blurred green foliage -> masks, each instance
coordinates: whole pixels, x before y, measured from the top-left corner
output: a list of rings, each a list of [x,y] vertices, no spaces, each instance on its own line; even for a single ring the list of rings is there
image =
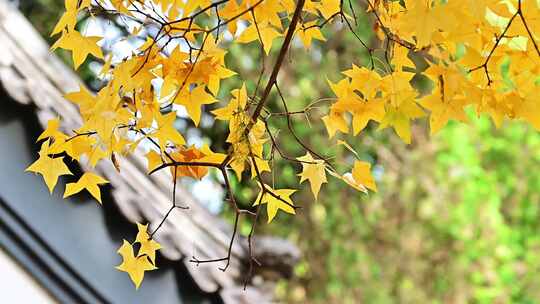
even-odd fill
[[[35,28],[47,41],[50,44],[54,43],[55,39],[49,36],[57,21],[65,10],[64,3],[65,2],[57,0],[35,0],[31,1],[19,1],[19,10],[31,21]]]
[[[296,278],[281,284],[278,292],[287,302],[348,303],[539,303],[540,293],[537,287],[540,282],[540,212],[538,204],[540,196],[540,177],[535,170],[540,164],[540,135],[525,124],[510,123],[497,130],[486,117],[478,119],[471,115],[471,125],[451,124],[435,137],[428,138],[422,126],[415,128],[415,144],[409,147],[391,139],[386,146],[381,146],[378,137],[385,136],[373,134],[361,146],[375,149],[379,165],[384,169],[379,181],[379,193],[367,196],[350,192],[338,183],[328,185],[317,203],[307,202],[302,214],[286,225],[268,227],[295,240],[303,248],[304,260],[296,269]]]
[[[425,120],[413,126],[414,144],[406,146],[390,131],[373,132],[375,127],[371,125],[357,137],[344,138],[356,149],[361,159],[373,162],[379,193],[362,194],[329,177],[316,202],[306,186],[294,199],[303,207],[295,217],[279,215],[272,225],[258,224],[259,234],[271,234],[288,238],[302,249],[303,257],[290,280],[280,282],[276,291],[278,298],[289,303],[540,303],[540,176],[536,172],[540,167],[540,135],[525,124],[507,123],[497,130],[486,117],[477,118],[472,115],[470,125],[451,123],[436,136],[428,139]],[[298,43],[294,45],[282,70],[279,82],[291,111],[296,111],[316,102],[307,116],[294,116],[293,128],[308,145],[325,154],[333,157],[339,169],[345,170],[353,155],[347,150],[326,151],[328,138],[320,117],[325,113],[327,104],[321,97],[332,97],[327,84],[327,78],[334,82],[341,78],[340,71],[349,68],[352,63],[368,66],[367,53],[340,22],[325,30],[327,41],[318,44],[306,53]],[[250,80],[247,84],[250,92],[254,91],[262,63],[259,48],[252,44],[245,46],[232,45],[227,56],[231,68]],[[45,37],[63,9],[61,1],[39,0],[20,6]],[[277,176],[264,176],[280,187],[298,187],[297,166],[276,157]],[[288,132],[285,118],[274,118],[270,124],[283,150],[289,155],[297,157],[303,154]],[[213,149],[224,151],[227,147],[215,145],[224,141],[227,129],[223,123],[203,127],[199,135],[214,144]],[[238,199],[244,206],[250,205],[256,195],[253,185],[245,180],[233,182]],[[374,44],[369,19],[357,10],[358,22],[353,27],[361,38]],[[237,77],[224,81],[219,100],[229,101],[229,91],[240,86]],[[268,111],[284,111],[274,91]],[[245,234],[249,232],[250,222],[244,222],[240,232]],[[263,62],[267,73],[274,59],[268,58]],[[418,79],[418,85],[427,90],[430,86]],[[87,67],[82,69],[85,80],[90,76]],[[224,217],[232,216],[225,206]]]

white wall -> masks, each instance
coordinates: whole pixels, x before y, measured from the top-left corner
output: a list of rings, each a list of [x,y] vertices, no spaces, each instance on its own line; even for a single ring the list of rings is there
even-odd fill
[[[57,303],[31,276],[6,253],[2,250],[0,250],[0,286],[2,301],[4,303],[18,303],[27,304],[25,303],[40,304]]]

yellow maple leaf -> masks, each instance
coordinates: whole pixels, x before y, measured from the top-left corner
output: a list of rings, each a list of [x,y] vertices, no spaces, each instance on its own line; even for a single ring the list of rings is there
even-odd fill
[[[325,169],[325,164],[323,160],[314,159],[310,153],[306,151],[306,155],[296,158],[302,162],[303,171],[298,175],[301,177],[300,182],[301,183],[307,180],[310,182],[311,190],[316,200],[322,184],[327,182],[326,174]]]
[[[135,242],[137,242],[141,245],[137,256],[140,257],[144,255],[148,256],[151,262],[155,265],[155,259],[156,251],[160,249],[161,245],[157,242],[150,238],[147,231],[148,224],[144,225],[137,223],[138,231]]]
[[[353,134],[356,135],[365,128],[370,120],[381,121],[385,113],[384,104],[379,98],[369,97],[365,96],[371,96],[367,94],[362,97],[356,93],[357,89],[352,83],[345,79],[334,84],[329,81],[330,86],[338,98],[337,102],[332,105],[332,110],[339,113],[350,112],[353,116],[352,122],[353,130]],[[357,72],[353,75],[356,76]]]
[[[439,5],[434,6],[430,2],[411,0],[406,1],[407,13],[406,12],[407,22],[402,23],[404,32],[413,33],[416,39],[418,48],[421,48],[431,44],[432,37],[439,29],[439,25],[447,18],[451,18],[451,15],[447,14],[441,9]]]
[[[202,151],[193,146],[187,148],[181,147],[175,152],[170,154],[175,161],[180,162],[198,162],[206,156]],[[191,177],[195,179],[202,179],[208,172],[208,167],[202,166],[180,166],[176,167],[172,166],[171,165],[170,169],[173,179],[176,171],[176,177],[183,177],[181,176]]]
[[[78,11],[75,9],[67,9],[58,21],[50,35],[50,37],[51,37],[61,32],[66,29],[69,31],[74,30],[77,20]]]
[[[464,94],[466,87],[467,80],[455,66],[451,65],[446,67],[438,66],[433,66],[424,71],[436,84],[433,93],[423,97],[419,102],[423,107],[431,111],[430,118],[430,131],[432,135],[445,126],[450,119],[458,120],[463,122],[467,122],[467,117],[464,111],[464,107],[469,103]]]
[[[77,22],[77,18],[78,12],[85,8],[91,7],[91,0],[65,0],[65,6],[66,10],[64,14],[60,18],[50,35],[51,37],[58,33],[62,32],[65,28],[69,31],[74,29]]]
[[[396,72],[383,78],[384,84],[383,88],[388,92],[386,96],[386,112],[378,127],[381,129],[392,126],[401,139],[409,145],[411,142],[410,120],[418,118],[426,115],[416,102],[416,96],[419,94],[410,86],[411,73],[401,72]]]
[[[88,163],[91,167],[95,167],[100,160],[108,157],[109,155],[106,150],[105,152],[98,143],[97,144],[93,146],[89,152],[87,152],[88,159]]]
[[[67,154],[74,159],[80,161],[83,154],[84,155],[90,155],[96,142],[95,138],[87,136],[78,136],[67,142],[61,142],[61,146],[64,147],[69,146],[65,149]]]
[[[160,154],[153,150],[151,150],[145,155],[147,159],[147,166],[148,172],[150,172],[156,168],[163,164],[163,161]]]
[[[376,192],[377,188],[374,179],[371,174],[371,164],[366,162],[360,161],[355,161],[354,166],[352,172],[352,176],[356,182],[357,183],[363,185],[369,189]]]
[[[127,272],[130,278],[135,285],[136,289],[138,289],[144,277],[144,272],[158,269],[151,262],[146,255],[140,256],[135,256],[133,251],[133,247],[130,243],[123,239],[123,243],[117,252],[122,256],[123,260],[121,264],[115,267],[121,271]]]
[[[183,137],[174,127],[174,122],[176,119],[176,112],[172,112],[165,115],[161,115],[160,113],[156,113],[155,119],[157,123],[157,129],[151,134],[158,139],[161,151],[165,150],[167,142],[169,141],[175,144],[180,145],[186,143]]]
[[[255,19],[256,19],[258,23],[264,23],[266,22],[276,27],[281,28],[282,24],[281,23],[281,19],[278,13],[282,11],[286,8],[282,4],[283,0],[265,0],[257,6],[254,10]],[[244,2],[249,2],[248,0]]]
[[[78,31],[72,30],[68,32],[64,31],[61,37],[55,42],[51,48],[52,51],[59,47],[71,51],[74,65],[74,68],[77,69],[85,60],[89,54],[91,54],[98,58],[103,59],[103,54],[101,49],[96,43],[102,39],[101,37],[90,36],[88,37],[82,36]]]
[[[354,188],[360,191],[367,193],[367,189],[377,192],[377,188],[374,180],[371,174],[371,164],[366,162],[360,161],[355,161],[352,172],[347,173],[342,176],[335,174],[331,174],[336,177],[341,179]]]
[[[108,183],[109,182],[102,177],[93,173],[85,172],[77,182],[67,184],[63,197],[65,198],[77,193],[85,189],[101,204],[102,203],[101,199],[101,195],[100,191],[99,186],[100,185]]]
[[[226,154],[213,152],[207,144],[204,144],[200,150],[200,151],[205,155],[198,160],[198,161],[205,162],[220,164],[225,160],[227,156]]]
[[[466,106],[466,102],[465,98],[456,98],[449,100],[444,97],[439,93],[435,93],[424,97],[421,101],[421,105],[430,110],[431,111],[430,118],[430,133],[434,134],[446,125],[450,119],[455,119],[464,122],[468,120],[463,107]]]
[[[215,115],[216,119],[223,120],[229,120],[233,117],[240,113],[243,113],[247,103],[248,97],[245,82],[240,89],[236,89],[231,92],[233,96],[232,100],[224,107],[211,111],[211,113]]]
[[[60,125],[60,119],[58,118],[53,118],[55,119],[50,119],[47,124],[47,128],[42,132],[36,141],[37,142],[38,142],[43,139],[50,138],[56,138],[56,137],[64,135],[64,134],[59,131],[58,130],[58,129]]]
[[[312,42],[313,39],[318,39],[316,40],[324,41],[326,40],[322,34],[319,27],[317,25],[316,21],[310,21],[312,22],[307,22],[300,28],[298,28],[296,32],[300,38],[302,42],[305,49],[310,49]]]
[[[235,72],[224,67],[220,65],[219,65],[214,69],[214,73],[209,74],[209,80],[207,86],[211,93],[215,96],[219,93],[220,83],[221,79],[229,78],[230,77],[236,75],[236,72]]]
[[[267,207],[268,224],[274,219],[279,209],[283,211],[291,214],[295,214],[294,204],[290,197],[297,190],[291,189],[277,189],[275,190],[266,184],[265,187],[268,191],[261,190],[261,191],[255,201],[254,206],[261,204],[267,204],[266,209]],[[267,192],[270,191],[274,194],[272,195],[271,193]]]
[[[258,23],[258,27],[254,24],[250,25],[247,29],[242,32],[236,41],[240,43],[248,43],[259,39],[263,46],[265,53],[268,55],[271,49],[274,39],[282,36],[282,34],[276,30],[273,26],[268,23],[263,23],[265,24]]]
[[[380,124],[379,129],[383,129],[389,126],[393,127],[393,128],[397,134],[405,143],[410,144],[411,140],[410,119],[421,116],[422,115],[416,115],[416,113],[422,113],[422,111],[416,104],[411,101],[406,101],[408,102],[402,103],[401,107],[391,107],[387,109],[386,114]]]
[[[177,96],[177,97],[174,101],[175,104],[183,105],[186,109],[190,117],[193,121],[196,127],[199,125],[201,113],[201,109],[203,105],[215,103],[217,101],[211,94],[207,93],[204,86],[199,86],[188,92],[183,92]]]
[[[333,15],[337,13],[341,10],[340,0],[321,0],[318,5],[317,8],[325,19],[329,18]]]
[[[98,77],[104,78],[110,71],[112,62],[112,57],[113,59],[112,53],[109,53],[106,57],[103,65],[99,72]]]
[[[268,161],[258,157],[254,157],[255,160],[255,164],[254,163],[252,159],[249,160],[249,161],[251,168],[251,177],[254,178],[257,176],[257,170],[255,169],[255,165],[256,163],[259,173],[266,172],[271,172],[271,169],[269,165]]]
[[[43,143],[39,152],[39,158],[24,171],[29,171],[41,174],[51,193],[57,183],[59,176],[64,175],[70,175],[72,174],[68,168],[63,161],[64,157],[60,157],[52,158],[48,155],[49,147],[49,139]]]
[[[87,118],[91,113],[92,108],[95,104],[95,98],[89,90],[85,86],[81,84],[79,87],[79,91],[73,92],[68,93],[64,95],[64,98],[78,105],[80,109],[80,112],[83,118]]]
[[[322,117],[322,120],[331,139],[337,131],[344,133],[348,132],[349,128],[345,119],[343,116],[344,112],[339,110],[337,110],[332,107],[329,115]]]

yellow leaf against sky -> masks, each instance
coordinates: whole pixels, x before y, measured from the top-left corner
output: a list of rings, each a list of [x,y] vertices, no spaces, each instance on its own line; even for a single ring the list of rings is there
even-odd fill
[[[112,57],[113,59],[112,53],[110,53],[105,57],[105,61],[99,72],[98,77],[103,78],[107,75],[109,74],[111,67],[112,61]]]
[[[167,142],[169,141],[177,145],[185,144],[185,141],[183,137],[174,127],[174,122],[176,119],[176,112],[173,112],[163,115],[156,113],[155,119],[157,123],[157,127],[155,131],[150,135],[158,139],[161,151],[165,150]]]
[[[235,36],[238,28],[238,24],[239,20],[231,20],[231,19],[240,14],[241,14],[244,9],[244,3],[241,5],[238,4],[237,1],[228,1],[223,7],[220,13],[220,14],[224,19],[228,19],[230,20],[227,25],[227,27],[230,33],[234,36]]]
[[[55,42],[51,48],[53,50],[59,47],[68,50],[72,51],[72,57],[75,70],[83,63],[89,54],[91,54],[98,58],[103,59],[103,54],[101,49],[96,43],[103,38],[91,36],[89,37],[82,36],[79,32],[73,30],[68,32],[64,31],[61,37]]]
[[[280,198],[280,199],[269,193],[262,190],[261,191],[255,201],[254,206],[261,204],[267,204],[266,209],[267,207],[268,224],[274,219],[279,209],[283,211],[291,214],[295,214],[294,205],[290,197],[297,190],[289,189],[280,189],[274,190],[269,185],[265,185],[266,188]]]
[[[185,52],[181,51],[180,47],[178,46],[174,48],[169,57],[161,59],[162,67],[161,67],[163,75],[163,83],[160,89],[160,94],[161,98],[165,98],[170,95],[177,90],[179,85],[179,81],[183,80],[186,76],[184,75],[186,66],[185,62],[189,59],[189,54]]]
[[[108,183],[108,181],[102,177],[93,173],[87,172],[86,171],[76,183],[70,183],[66,185],[65,193],[63,197],[65,198],[77,193],[85,189],[101,204],[102,203],[101,199],[101,195],[100,191],[99,186],[100,185]]]
[[[128,8],[129,5],[127,1],[123,0],[110,0],[110,2],[114,7],[116,10],[126,15],[130,16],[131,14],[130,10]]]
[[[323,160],[315,159],[312,156],[309,152],[306,152],[306,155],[296,158],[302,162],[303,171],[298,175],[301,177],[300,182],[301,183],[307,180],[310,182],[311,189],[313,194],[316,200],[318,198],[318,194],[322,184],[327,182],[326,174],[325,169],[325,164]]]
[[[41,174],[51,193],[57,183],[59,176],[64,175],[70,175],[72,174],[68,168],[63,161],[64,157],[60,157],[52,158],[48,155],[49,145],[49,139],[42,144],[39,154],[39,158],[24,171],[29,171]]]
[[[189,1],[186,1],[184,7],[183,5],[184,15],[188,15],[193,13],[198,7],[203,8],[208,6],[213,2],[210,0],[193,0]]]
[[[216,65],[214,71],[209,76],[209,78],[207,86],[210,92],[215,96],[219,93],[220,83],[221,79],[223,79],[231,77],[237,74],[233,71],[228,69],[223,66],[219,65]]]
[[[175,104],[183,105],[186,109],[190,117],[193,121],[196,127],[199,125],[200,119],[202,109],[201,109],[203,105],[210,104],[217,102],[217,101],[211,94],[207,93],[204,86],[199,86],[188,92],[183,92],[177,96],[174,101]]]

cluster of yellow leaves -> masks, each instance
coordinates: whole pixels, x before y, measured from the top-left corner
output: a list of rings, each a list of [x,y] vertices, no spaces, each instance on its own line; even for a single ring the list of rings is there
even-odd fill
[[[90,7],[91,1],[87,0],[80,1],[76,0],[66,0],[65,2],[66,12],[63,14],[53,30],[51,36],[61,33],[61,36],[51,48],[53,50],[57,48],[62,48],[71,51],[75,69],[77,69],[85,60],[89,54],[91,54],[98,58],[103,58],[103,54],[101,48],[96,44],[102,39],[99,37],[86,37],[80,34],[75,28],[79,12],[84,9]]]
[[[178,44],[169,52],[164,52],[162,36],[150,37],[129,56],[119,61],[108,56],[99,75],[109,82],[94,95],[81,86],[79,91],[66,94],[66,98],[77,105],[84,121],[71,138],[58,130],[59,121],[54,119],[41,137],[50,139],[42,148],[41,158],[28,169],[42,173],[51,190],[60,174],[70,174],[62,161],[63,156],[52,158],[48,155],[66,155],[72,159],[85,162],[88,167],[94,167],[102,160],[111,160],[118,171],[122,169],[117,156],[131,154],[143,140],[149,140],[158,146],[147,153],[149,172],[169,162],[187,163],[192,162],[220,164],[227,158],[226,154],[212,152],[207,146],[200,147],[187,146],[183,135],[175,126],[178,114],[172,105],[183,107],[196,127],[200,123],[203,107],[216,102],[221,81],[236,74],[225,66],[226,50],[221,46],[224,34],[210,32],[193,17],[202,14],[216,17],[227,24],[227,29],[237,43],[259,41],[265,52],[269,53],[276,38],[283,36],[296,6],[295,0],[229,1],[211,10],[213,3],[207,0],[173,1],[167,0],[153,0],[152,11],[156,13],[154,4],[160,8],[161,30],[171,37],[182,36],[189,49]],[[271,170],[269,163],[264,159],[263,150],[268,141],[265,123],[258,117],[246,133],[246,127],[252,123],[249,108],[247,88],[244,84],[240,89],[233,90],[231,100],[224,106],[213,111],[214,118],[228,123],[229,134],[226,140],[230,145],[228,164],[240,180],[245,171],[249,169],[252,178]],[[78,18],[85,14],[94,19],[91,1],[65,0],[66,11],[50,35],[61,35],[51,49],[62,48],[71,51],[75,68],[81,65],[90,54],[99,59],[104,57],[98,43],[101,37],[87,37],[76,29]],[[339,0],[306,0],[304,14],[294,34],[308,50],[314,40],[325,41],[320,25],[341,12]],[[300,182],[309,181],[315,198],[326,179],[326,166],[323,160],[315,159],[308,153],[298,159],[303,165]],[[110,1],[97,1],[100,9],[107,9],[130,18],[152,13],[144,10],[146,2]],[[85,173],[78,182],[67,185],[65,197],[86,189],[101,203],[98,185],[104,184],[106,180],[92,173]],[[208,173],[208,167],[183,165],[169,168],[174,178],[185,177],[200,179]],[[273,219],[278,209],[294,211],[287,203],[292,190],[281,189],[288,193],[281,199],[262,198],[259,203],[268,204],[269,220]],[[130,35],[141,38],[139,28],[135,28]],[[274,208],[276,199],[288,207]],[[42,163],[52,168],[44,171]],[[242,32],[238,30],[240,24],[244,24]],[[331,171],[334,176],[344,177]]]
[[[279,16],[286,16],[291,17],[295,9],[296,3],[294,0],[267,0],[261,1],[249,0],[238,3],[235,1],[228,1],[221,13],[226,19],[234,17],[243,11],[247,10],[252,6],[256,6],[252,14],[247,14],[228,24],[228,28],[232,35],[236,35],[239,22],[245,22],[249,24],[247,28],[238,35],[236,42],[243,43],[248,43],[254,41],[259,41],[267,55],[276,39],[283,36],[285,30],[283,21],[288,19]],[[322,21],[340,11],[339,4],[339,0],[307,0],[304,9],[305,14],[300,26],[296,31],[305,48],[309,49],[312,43],[313,39],[324,41],[325,39],[318,26]]]
[[[357,135],[370,120],[378,122],[381,129],[390,125],[407,144],[411,142],[410,124],[413,119],[428,115],[431,133],[437,132],[451,120],[466,122],[465,108],[472,107],[479,116],[484,113],[490,115],[496,126],[500,126],[504,119],[524,119],[540,131],[540,108],[535,100],[539,82],[540,55],[536,30],[540,29],[540,6],[536,0],[484,0],[422,1],[406,0],[402,1],[375,1],[369,6],[368,11],[375,10],[382,23],[376,27],[379,38],[396,40],[390,62],[385,62],[383,68],[371,70],[354,66],[343,73],[348,77],[331,86],[337,98],[324,122],[331,137],[337,132],[348,133],[352,124],[352,134]],[[420,73],[433,81],[433,91],[428,94],[421,94],[411,85],[411,78]],[[428,59],[429,67],[423,71],[418,71],[412,57]]]
[[[380,129],[390,126],[394,128],[396,132],[405,142],[410,143],[411,139],[410,128],[410,121],[424,115],[423,111],[417,104],[415,99],[418,94],[411,85],[410,81],[414,74],[403,72],[395,72],[382,77],[376,71],[353,65],[352,69],[343,72],[348,77],[335,84],[330,83],[331,87],[337,98],[336,102],[331,106],[330,113],[322,119],[331,138],[338,131],[344,133],[349,132],[349,123],[345,114],[349,113],[352,118],[352,132],[355,136],[366,127],[369,121],[375,121],[380,123]]]
[[[247,104],[248,98],[245,83],[240,89],[234,90],[232,92],[233,97],[229,103],[224,107],[216,109],[212,112],[217,120],[227,121],[229,128],[229,134],[226,141],[231,144],[231,152],[232,156],[230,165],[240,180],[243,172],[246,168],[246,164],[250,165],[252,178],[256,176],[255,165],[260,172],[270,171],[267,161],[263,160],[263,146],[267,139],[265,136],[265,127],[262,121],[258,119],[247,135],[245,130],[252,118],[247,111]]]
[[[64,162],[64,156],[59,155],[65,153],[73,158],[78,153],[84,144],[81,145],[79,138],[68,138],[65,134],[58,130],[60,123],[58,119],[53,119],[48,122],[48,126],[37,139],[38,142],[43,140],[39,153],[39,158],[25,170],[28,171],[41,174],[51,193],[52,193],[61,175],[73,175]],[[109,182],[100,176],[90,172],[85,172],[77,182],[67,184],[64,194],[64,198],[77,193],[85,189],[101,204],[101,195],[99,186]]]
[[[203,179],[213,167],[234,171],[238,179],[249,177],[262,188],[253,206],[265,205],[269,222],[275,219],[279,211],[295,215],[294,189],[277,189],[265,183],[260,174],[272,171],[267,151],[274,148],[268,133],[268,121],[252,115],[259,96],[250,97],[246,84],[230,92],[231,97],[219,101],[222,81],[237,74],[226,65],[227,47],[234,43],[257,43],[268,56],[286,34],[297,4],[296,0],[234,0],[219,2],[208,0],[89,1],[65,0],[66,11],[51,34],[60,36],[51,49],[61,48],[71,51],[75,68],[79,67],[90,55],[105,62],[100,75],[109,82],[94,95],[83,87],[64,96],[79,107],[83,122],[71,137],[59,130],[60,121],[52,120],[38,139],[41,143],[39,159],[26,170],[41,174],[52,193],[60,175],[71,175],[63,159],[77,160],[92,168],[102,160],[112,160],[117,169],[122,170],[118,157],[132,153],[143,141],[155,145],[147,152],[148,172],[175,162],[183,164],[168,167],[174,182],[179,178]],[[508,0],[392,1],[366,0],[366,11],[372,18],[377,37],[388,46],[376,55],[374,67],[353,66],[343,72],[344,78],[329,84],[336,97],[322,120],[331,138],[340,133],[360,134],[369,124],[378,125],[379,129],[392,128],[405,143],[412,142],[411,123],[423,117],[429,120],[431,133],[435,133],[452,120],[466,122],[468,108],[480,115],[489,115],[498,127],[507,119],[524,120],[540,130],[540,107],[537,102],[540,67],[540,6],[537,0]],[[124,59],[105,58],[99,45],[100,37],[87,36],[77,30],[77,20],[83,16],[94,18],[92,7],[97,4],[108,11],[132,19],[145,19],[125,37],[146,41]],[[305,155],[297,157],[299,184],[308,182],[316,200],[329,174],[362,192],[377,191],[370,164],[356,159],[344,175],[312,151],[305,151]],[[306,0],[294,37],[306,50],[314,47],[314,41],[326,41],[322,27],[331,30],[334,20],[353,20],[341,9],[341,0]],[[229,150],[218,153],[205,146],[189,146],[175,122],[186,112],[188,122],[198,127],[204,117],[226,123],[229,131],[226,141]],[[137,241],[142,247],[135,255],[131,244],[125,241],[119,251],[125,262],[118,268],[128,273],[138,287],[145,271],[155,269],[155,252],[159,247],[140,226]],[[85,173],[78,181],[67,185],[64,196],[70,196],[85,189],[101,203],[99,186],[108,182],[94,173]],[[428,78],[432,84],[432,91],[419,91],[412,83],[412,78]],[[149,24],[161,27],[155,36],[140,30]],[[343,145],[360,159],[347,143],[338,140],[338,145]],[[189,165],[190,162],[211,164],[213,166]]]
[[[116,267],[118,270],[126,272],[129,276],[137,289],[138,289],[144,277],[144,272],[158,269],[155,265],[156,251],[160,249],[161,245],[155,241],[148,235],[147,228],[148,225],[144,225],[137,223],[138,231],[134,244],[123,239],[123,243],[118,252],[123,259],[122,263]],[[134,254],[134,250],[133,245],[138,242],[139,248],[137,254]]]

